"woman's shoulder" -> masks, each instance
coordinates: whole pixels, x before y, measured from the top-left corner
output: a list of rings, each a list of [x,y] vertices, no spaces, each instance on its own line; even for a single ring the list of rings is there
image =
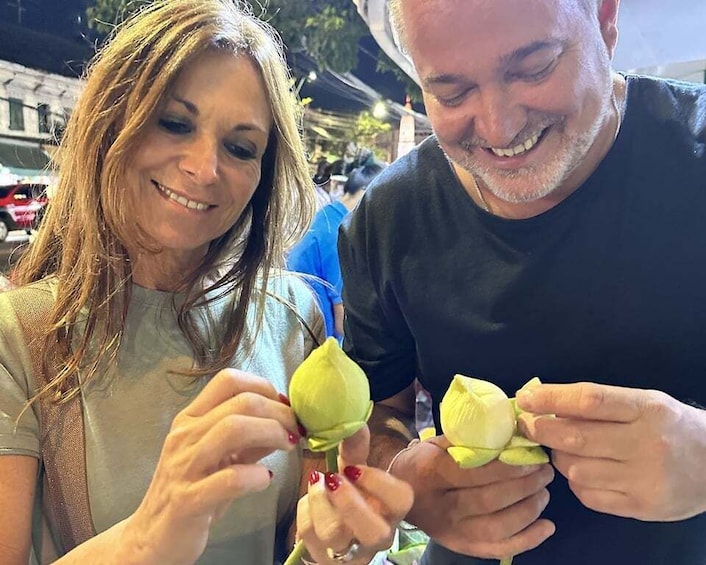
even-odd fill
[[[315,298],[309,287],[300,275],[294,272],[283,270],[279,270],[270,275],[267,288],[268,293],[274,294],[287,299],[295,303],[299,303],[305,305],[315,299]]]
[[[18,317],[25,319],[33,318],[40,315],[44,315],[52,305],[55,298],[55,282],[51,279],[43,279],[43,280],[20,286],[15,286],[0,292],[0,324],[10,318],[15,324]]]
[[[314,293],[310,286],[305,282],[300,274],[282,270],[274,273],[269,277],[267,288],[267,295],[272,307],[285,310],[302,318],[313,332],[318,336],[323,335],[324,321]]]

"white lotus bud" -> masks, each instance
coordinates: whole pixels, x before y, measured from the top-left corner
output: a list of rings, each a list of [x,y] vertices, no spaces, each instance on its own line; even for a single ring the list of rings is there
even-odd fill
[[[516,429],[517,409],[514,400],[507,397],[503,390],[490,382],[456,374],[440,405],[441,426],[444,434],[452,445],[447,451],[462,468],[478,467],[498,458],[507,464],[521,465],[547,462],[548,458],[543,449],[537,444],[517,434]],[[536,377],[524,386],[535,386],[541,382]]]

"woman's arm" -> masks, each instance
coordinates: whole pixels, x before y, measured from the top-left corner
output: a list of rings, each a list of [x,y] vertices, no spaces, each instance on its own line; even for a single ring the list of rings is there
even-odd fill
[[[3,565],[28,565],[30,554],[33,504],[36,488],[38,461],[35,457],[19,455],[0,456],[0,553]],[[124,540],[126,529],[127,519],[81,545],[58,561],[57,565],[83,564],[94,561],[100,556],[100,562],[109,565],[147,565],[148,561],[141,559],[140,548]]]
[[[3,564],[8,565],[28,565],[30,552],[33,502],[35,494],[38,460],[34,457],[21,455],[5,455],[0,457],[0,552]]]
[[[130,527],[130,519],[129,517],[81,544],[53,564],[56,565],[82,565],[88,563],[99,562],[106,565],[149,565],[154,562],[148,553],[147,548],[139,547],[137,536],[132,535]],[[26,565],[26,561],[21,564]]]

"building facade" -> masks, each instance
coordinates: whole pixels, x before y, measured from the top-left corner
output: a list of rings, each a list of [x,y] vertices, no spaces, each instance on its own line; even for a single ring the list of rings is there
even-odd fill
[[[49,165],[51,155],[56,146],[82,87],[80,79],[29,68],[13,62],[0,60],[0,186],[17,182],[44,182],[51,185]]]

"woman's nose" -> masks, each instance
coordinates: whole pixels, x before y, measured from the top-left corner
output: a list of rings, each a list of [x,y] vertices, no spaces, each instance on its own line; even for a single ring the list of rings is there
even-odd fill
[[[213,184],[218,178],[218,142],[209,139],[205,136],[200,136],[187,146],[183,154],[180,159],[179,166],[181,171],[198,183],[204,185]]]

